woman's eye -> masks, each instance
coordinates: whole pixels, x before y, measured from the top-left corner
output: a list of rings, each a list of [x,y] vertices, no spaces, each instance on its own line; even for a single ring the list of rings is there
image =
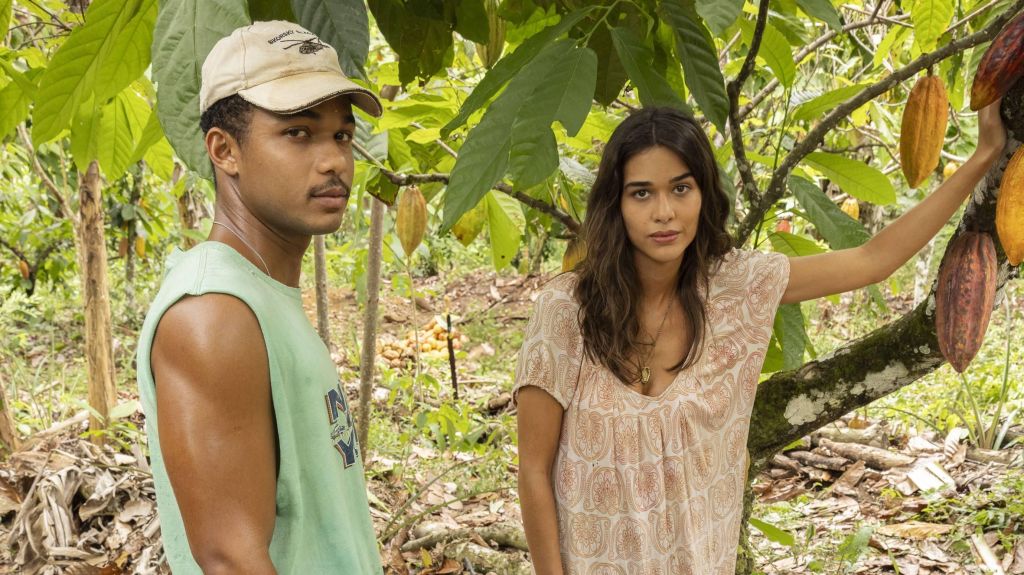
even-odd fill
[[[649,194],[648,190],[642,189],[638,190],[636,190],[633,194],[634,197],[638,199],[642,199],[648,196]]]
[[[688,185],[683,184],[676,186],[675,191],[680,194],[683,194],[690,190],[690,186]]]

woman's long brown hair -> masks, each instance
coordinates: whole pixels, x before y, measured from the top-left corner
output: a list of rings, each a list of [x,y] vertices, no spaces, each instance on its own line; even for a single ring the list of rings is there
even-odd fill
[[[698,287],[706,293],[710,271],[732,247],[732,239],[725,229],[730,206],[721,184],[719,170],[706,134],[694,120],[673,108],[645,108],[625,119],[614,131],[604,150],[596,178],[591,190],[582,230],[588,254],[576,267],[577,281],[574,294],[580,305],[579,316],[585,353],[593,361],[601,363],[624,382],[631,383],[638,380],[641,351],[639,342],[641,289],[634,263],[633,247],[628,239],[620,207],[624,167],[630,157],[659,145],[675,152],[688,166],[700,189],[702,199],[696,236],[685,250],[677,287],[679,301],[694,335],[691,347],[671,370],[678,371],[691,365],[699,358],[706,332],[706,311]]]

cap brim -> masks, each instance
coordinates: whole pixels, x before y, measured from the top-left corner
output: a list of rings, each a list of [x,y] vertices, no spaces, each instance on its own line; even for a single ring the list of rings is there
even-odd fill
[[[252,104],[269,111],[284,114],[299,112],[341,95],[349,96],[353,104],[372,116],[379,117],[383,110],[377,95],[337,73],[325,71],[296,74],[276,79],[238,92],[241,97]]]

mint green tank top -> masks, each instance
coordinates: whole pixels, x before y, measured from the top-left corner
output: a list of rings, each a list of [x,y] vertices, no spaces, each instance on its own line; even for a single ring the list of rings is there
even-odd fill
[[[333,361],[302,309],[300,290],[274,281],[226,244],[207,240],[187,252],[176,250],[168,259],[166,276],[147,316],[140,335],[137,360],[140,397],[144,409],[164,547],[170,567],[176,575],[202,574],[192,556],[181,517],[164,465],[158,430],[155,387],[149,359],[156,328],[164,312],[183,297],[214,293],[232,295],[248,305],[259,321],[267,350],[280,456],[276,495],[276,521],[269,553],[280,574],[311,574],[381,575],[382,566],[370,517],[363,468],[353,419]]]

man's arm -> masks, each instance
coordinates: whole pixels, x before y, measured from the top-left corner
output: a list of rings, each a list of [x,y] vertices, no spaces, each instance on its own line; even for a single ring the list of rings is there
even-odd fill
[[[1005,144],[1005,130],[1000,117],[1000,100],[979,111],[979,141],[977,151],[960,168],[935,191],[859,247],[809,256],[790,258],[790,279],[781,303],[793,303],[857,289],[886,279],[921,249],[945,225],[995,161],[999,159]]]
[[[156,331],[151,359],[156,391],[160,442],[167,471],[182,516],[193,557],[206,574],[269,574],[276,573],[268,552],[275,521],[276,475],[276,438],[267,353],[258,320],[246,304],[231,296],[216,293],[180,300],[165,313]]]

